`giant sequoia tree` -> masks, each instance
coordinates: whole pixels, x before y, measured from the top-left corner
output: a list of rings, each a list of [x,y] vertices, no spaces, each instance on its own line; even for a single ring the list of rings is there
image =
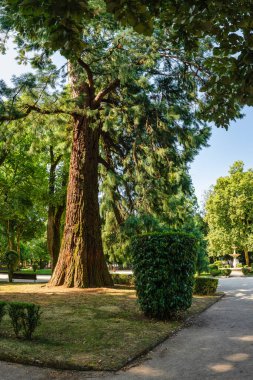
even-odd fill
[[[224,60],[231,64],[225,49],[221,52],[223,60],[209,62],[207,70],[202,67],[205,62],[205,52],[211,44],[199,48],[198,43],[192,43],[185,49],[187,39],[178,26],[178,16],[182,15],[183,21],[187,12],[192,15],[186,28],[200,18],[200,9],[187,2],[183,8],[178,4],[180,12],[169,12],[173,2],[157,2],[155,10],[151,1],[128,1],[120,2],[120,11],[116,1],[106,1],[107,10],[115,14],[122,24],[131,24],[138,32],[152,29],[150,12],[158,15],[162,4],[166,5],[168,12],[163,21],[167,26],[162,32],[154,23],[154,33],[152,37],[142,37],[126,28],[121,28],[105,10],[105,4],[101,1],[82,1],[60,2],[52,0],[43,3],[39,1],[3,0],[1,4],[1,29],[7,34],[12,30],[19,52],[20,62],[30,60],[33,66],[40,70],[37,76],[27,75],[15,80],[15,88],[9,89],[2,83],[1,92],[4,96],[1,106],[0,121],[22,118],[33,112],[44,114],[69,114],[72,120],[73,138],[67,199],[67,206],[65,226],[59,259],[51,283],[55,285],[78,286],[78,287],[111,285],[111,281],[104,258],[101,238],[98,193],[98,180],[99,164],[110,167],[115,158],[111,156],[111,151],[119,150],[117,130],[120,126],[115,120],[115,113],[124,126],[124,114],[129,115],[130,110],[135,117],[128,125],[132,128],[133,136],[140,140],[140,126],[147,125],[146,133],[156,123],[166,130],[174,123],[168,123],[168,119],[173,117],[183,144],[191,146],[188,130],[189,125],[196,124],[196,136],[201,132],[195,120],[203,119],[208,109],[208,120],[213,119],[219,125],[228,126],[229,120],[238,116],[240,98],[217,99],[220,70],[224,68]],[[185,79],[182,83],[192,83],[187,89],[190,98],[187,103],[195,109],[194,119],[187,123],[180,115],[177,123],[178,113],[173,110],[173,98],[168,102],[168,93],[157,96],[157,88],[154,84],[156,75],[168,78],[178,74],[173,70],[178,64]],[[61,71],[53,66],[50,57],[55,51],[59,51],[68,61],[68,73],[70,84],[71,99],[65,92],[65,102],[58,94],[57,80],[61,77]],[[224,30],[224,17],[217,17],[217,30],[211,27],[210,36],[220,38],[219,30]],[[137,146],[122,132],[122,144],[132,144],[133,160],[137,162],[135,153],[141,150],[141,145]],[[147,103],[150,110],[148,117],[140,117],[132,104],[134,96],[143,116]],[[205,17],[211,16],[215,19],[215,13],[211,10],[204,4]],[[26,102],[18,95],[28,93],[34,99]],[[198,97],[201,85],[206,92],[205,100]],[[173,166],[173,151],[168,159],[168,166]],[[249,14],[242,7],[240,11],[243,19]],[[237,83],[235,77],[230,86],[230,94]],[[203,37],[202,33],[191,38],[191,42]],[[130,93],[132,97],[129,108],[128,99]],[[227,27],[226,32],[229,36],[231,31]]]

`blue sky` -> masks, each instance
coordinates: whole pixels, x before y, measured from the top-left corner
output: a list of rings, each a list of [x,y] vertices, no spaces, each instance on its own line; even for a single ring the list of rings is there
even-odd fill
[[[242,160],[245,164],[246,169],[253,168],[253,108],[244,108],[245,118],[232,123],[228,131],[214,127],[212,129],[212,135],[209,141],[209,147],[203,149],[191,165],[190,173],[200,205],[202,201],[204,192],[213,184],[215,184],[218,177],[226,175],[230,166],[237,160]],[[11,45],[6,56],[0,56],[0,63],[1,71],[0,78],[9,82],[12,75],[18,75],[29,70],[29,66],[20,66],[15,61],[15,52]]]
[[[190,173],[192,177],[193,184],[200,204],[202,203],[204,193],[211,185],[215,183],[218,177],[227,175],[229,168],[233,163],[235,161],[240,160],[244,162],[246,169],[253,168],[253,108],[245,107],[244,110],[244,118],[231,123],[228,131],[214,126],[212,129],[212,135],[209,141],[209,147],[203,149],[191,165]]]

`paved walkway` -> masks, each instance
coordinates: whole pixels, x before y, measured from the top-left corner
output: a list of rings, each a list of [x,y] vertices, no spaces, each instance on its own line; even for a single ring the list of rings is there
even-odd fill
[[[124,371],[114,374],[66,372],[62,372],[10,364],[0,362],[0,380],[10,380],[17,377],[21,380],[38,380],[61,379],[80,380],[84,379],[125,380],[196,380],[220,379],[229,380],[253,379],[253,278],[230,278],[220,280],[220,290],[226,291],[226,296],[220,301],[196,318],[191,326],[182,330],[159,346],[136,365]]]

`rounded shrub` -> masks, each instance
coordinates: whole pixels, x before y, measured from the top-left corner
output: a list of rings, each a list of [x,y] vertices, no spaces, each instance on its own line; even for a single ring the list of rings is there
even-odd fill
[[[210,272],[211,275],[214,276],[220,276],[222,273],[222,271],[218,269],[211,269]]]
[[[217,265],[213,263],[214,264],[209,264],[208,268],[210,269],[208,270],[218,270],[218,266]]]
[[[161,319],[167,319],[173,317],[180,311],[188,309],[191,305],[192,299],[192,290],[194,282],[195,264],[197,253],[196,239],[191,235],[179,232],[170,232],[162,234],[158,233],[148,234],[137,236],[132,239],[130,247],[133,261],[133,267],[135,278],[135,283],[139,305],[146,316]]]
[[[248,275],[250,272],[250,268],[246,266],[242,268],[242,272],[244,275]]]
[[[221,274],[225,276],[229,277],[232,271],[230,268],[222,268],[221,270]]]
[[[203,295],[214,295],[216,292],[218,284],[218,279],[207,277],[199,277],[195,278],[194,290],[194,294]]]

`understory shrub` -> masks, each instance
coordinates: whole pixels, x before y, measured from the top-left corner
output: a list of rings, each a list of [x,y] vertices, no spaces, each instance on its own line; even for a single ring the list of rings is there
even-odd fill
[[[227,268],[222,268],[221,270],[221,274],[225,276],[230,276],[230,275],[232,271],[231,269]]]
[[[116,274],[112,273],[111,275],[114,284],[122,285],[133,286],[135,282],[134,280],[134,276],[130,274]]]
[[[220,276],[222,273],[222,271],[218,269],[210,269],[210,274],[213,276]]]
[[[211,295],[215,294],[217,289],[218,283],[218,279],[207,277],[196,277],[195,279],[194,290],[194,294],[203,295]]]
[[[236,266],[238,268],[242,268],[243,266],[241,263],[237,263]]]
[[[2,301],[0,301],[0,324],[6,312],[6,302]]]
[[[26,339],[31,339],[34,332],[37,326],[39,325],[40,321],[41,312],[40,311],[40,306],[32,303],[10,302],[8,305],[8,311],[14,331],[16,336],[19,337],[21,332]]]
[[[167,319],[173,317],[180,311],[188,309],[191,305],[192,299],[192,290],[194,281],[195,263],[197,252],[196,240],[193,235],[181,232],[168,232],[166,233],[156,233],[137,236],[133,238],[130,246],[133,262],[133,266],[135,278],[135,283],[139,305],[146,316],[161,319]]]
[[[242,268],[242,272],[245,276],[246,275],[250,273],[250,268],[246,266]]]
[[[208,268],[209,266],[209,270],[218,270],[218,266],[215,264],[209,264]]]
[[[218,268],[222,266],[223,264],[221,260],[216,260],[214,263],[214,265],[218,266],[216,267]]]

